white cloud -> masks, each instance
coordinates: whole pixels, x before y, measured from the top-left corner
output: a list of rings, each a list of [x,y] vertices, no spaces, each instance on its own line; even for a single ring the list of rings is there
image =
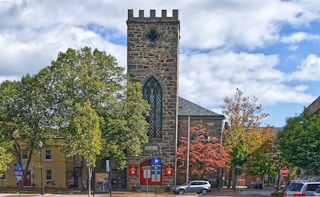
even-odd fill
[[[320,72],[320,57],[315,55],[316,54],[309,54],[306,59],[298,66],[297,71],[293,72],[289,77],[288,79],[291,80],[311,81],[315,81],[319,80]]]
[[[319,17],[319,11],[312,7],[312,4],[306,3],[286,2],[275,0],[268,1],[223,1],[223,3],[218,3],[213,1],[209,1],[205,4],[203,3],[186,12],[182,13],[186,19],[186,21],[193,21],[192,23],[184,22],[185,23],[182,27],[183,38],[182,43],[188,46],[193,47],[207,48],[214,47],[226,47],[228,48],[241,46],[250,49],[259,48],[279,40],[279,33],[281,24],[285,23],[297,26],[310,24],[309,22]]]
[[[203,106],[221,105],[225,96],[231,97],[234,95],[236,88],[239,88],[249,96],[257,96],[260,102],[266,105],[274,105],[279,102],[300,103],[306,103],[312,101],[314,97],[303,92],[309,87],[305,85],[289,86],[282,83],[286,80],[288,74],[275,69],[279,61],[278,56],[272,55],[241,53],[237,53],[230,51],[220,51],[204,54],[197,54],[186,56],[182,54],[180,66],[180,95]]]
[[[303,32],[296,32],[289,36],[285,36],[281,38],[281,41],[284,43],[291,43],[295,44],[303,41],[310,40],[320,40],[320,36],[318,35],[314,35]]]
[[[180,85],[181,95],[188,98],[192,98],[198,102],[205,105],[209,105],[215,102],[221,103],[221,102],[224,97],[233,95],[237,87],[238,87],[254,95],[260,95],[264,93],[263,87],[274,85],[275,86],[281,83],[284,74],[274,68],[278,63],[278,58],[274,55],[267,56],[262,54],[236,53],[231,51],[219,51],[210,53],[197,54],[185,56],[182,53],[180,67]],[[256,87],[255,83],[261,85],[261,87]],[[274,98],[267,98],[274,102]],[[213,100],[212,95],[215,95]]]
[[[51,61],[56,59],[59,52],[64,52],[69,48],[79,49],[88,46],[104,51],[116,57],[121,66],[125,67],[126,63],[126,47],[115,45],[103,39],[93,32],[77,27],[62,26],[53,26],[40,29],[24,29],[19,31],[12,29],[4,31],[0,35],[0,49],[2,52],[0,55],[1,63],[0,67],[1,75],[14,75],[21,76],[27,73],[34,74],[38,72],[42,68],[50,65]]]

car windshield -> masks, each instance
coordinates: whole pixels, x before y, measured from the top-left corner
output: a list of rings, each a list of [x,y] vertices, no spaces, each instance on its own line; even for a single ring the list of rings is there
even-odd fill
[[[315,191],[315,193],[320,193],[320,187],[318,187]]]

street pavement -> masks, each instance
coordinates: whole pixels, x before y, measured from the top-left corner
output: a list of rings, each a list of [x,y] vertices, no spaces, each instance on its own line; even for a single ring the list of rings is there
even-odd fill
[[[262,197],[271,196],[270,194],[275,191],[272,189],[261,189],[263,190],[257,189],[243,189],[236,191],[235,191],[231,189],[222,189],[218,190],[215,190],[211,192],[204,196],[211,197],[241,197],[245,196],[248,197],[257,197],[261,196]],[[76,192],[74,193],[70,191],[71,192],[59,193],[48,193],[44,195],[42,195],[39,193],[20,193],[20,196],[34,194],[34,196],[53,197],[67,197],[76,196],[80,197],[89,196],[87,195],[89,194]],[[6,197],[12,195],[19,195],[19,193],[17,192],[10,192],[6,193],[0,193],[0,197]],[[179,195],[174,195],[177,197],[196,197],[201,196],[194,193],[189,194]],[[91,197],[99,197],[111,195],[108,193],[101,194],[97,193],[93,194],[95,195],[91,195]],[[135,197],[134,192],[132,192],[132,197]]]

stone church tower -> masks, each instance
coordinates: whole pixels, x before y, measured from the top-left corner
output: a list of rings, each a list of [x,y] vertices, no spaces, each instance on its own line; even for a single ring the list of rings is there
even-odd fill
[[[158,186],[162,188],[167,184],[174,185],[175,180],[177,140],[178,114],[178,69],[180,26],[180,22],[178,18],[178,10],[173,10],[171,16],[167,16],[167,11],[162,9],[161,16],[156,16],[156,10],[150,10],[150,16],[146,17],[143,10],[139,10],[139,16],[134,16],[133,10],[128,10],[127,31],[127,70],[132,80],[140,82],[143,86],[143,96],[149,103],[151,107],[151,111],[148,120],[150,126],[148,131],[149,141],[144,147],[142,155],[138,157],[128,157],[128,165],[137,168],[137,176],[129,176],[127,180],[127,185],[129,188],[133,184],[137,184],[142,189],[147,186]],[[156,159],[160,159],[160,165],[154,166],[152,163]],[[166,168],[172,168],[172,174],[166,174]]]

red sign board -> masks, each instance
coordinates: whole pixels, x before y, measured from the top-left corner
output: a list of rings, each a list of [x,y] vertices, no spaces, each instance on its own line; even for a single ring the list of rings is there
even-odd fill
[[[165,176],[173,176],[173,167],[171,166],[167,166],[165,169]]]
[[[74,180],[70,179],[71,180],[67,180],[67,185],[74,185]]]
[[[287,175],[289,171],[288,168],[284,167],[283,166],[280,170],[280,174],[283,176],[286,176]]]
[[[130,166],[129,167],[129,176],[137,176],[137,166],[132,165]]]

